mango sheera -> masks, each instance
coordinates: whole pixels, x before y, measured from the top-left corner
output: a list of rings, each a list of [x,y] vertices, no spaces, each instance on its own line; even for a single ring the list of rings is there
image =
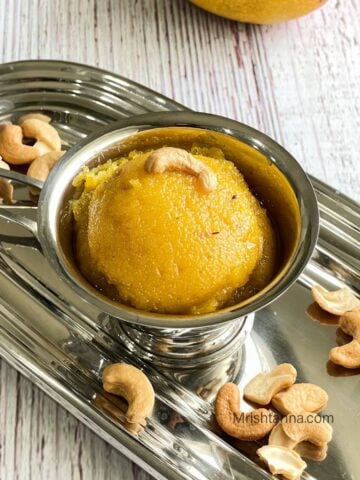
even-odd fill
[[[132,151],[127,157],[109,161],[90,170],[86,167],[75,179],[76,195],[71,205],[74,219],[74,252],[81,272],[93,286],[112,299],[145,311],[174,314],[201,314],[211,312],[255,294],[270,282],[276,266],[276,240],[274,230],[266,212],[252,193],[241,174],[232,162],[226,160],[221,150],[194,146],[190,153],[180,149],[166,148],[144,152]],[[177,164],[175,159],[180,153],[184,161]],[[189,160],[196,167],[186,165]]]

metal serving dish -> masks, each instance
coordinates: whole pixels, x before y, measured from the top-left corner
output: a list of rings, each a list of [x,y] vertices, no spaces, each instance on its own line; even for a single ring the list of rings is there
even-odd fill
[[[254,313],[276,299],[294,283],[305,267],[315,247],[319,224],[317,204],[312,186],[306,175],[294,158],[274,141],[254,129],[223,117],[193,112],[163,112],[131,117],[105,128],[71,148],[53,169],[43,187],[38,204],[36,223],[16,217],[10,212],[0,211],[0,215],[27,227],[39,241],[45,256],[61,278],[67,282],[74,291],[105,314],[129,324],[119,325],[122,334],[135,344],[148,345],[146,356],[152,356],[154,362],[163,364],[166,356],[167,362],[179,366],[185,356],[191,363],[203,356],[203,362],[211,362],[215,354],[222,357],[236,350],[244,340],[244,330],[248,331]],[[73,234],[69,204],[75,192],[71,182],[84,166],[92,167],[105,162],[109,159],[126,155],[131,151],[145,148],[157,148],[166,145],[171,146],[190,146],[194,144],[221,148],[228,159],[237,165],[270,214],[279,234],[279,247],[282,257],[276,275],[269,285],[257,294],[245,301],[210,314],[196,315],[165,315],[137,310],[109,299],[90,284],[79,271],[73,253]],[[22,180],[28,184],[39,185],[27,177]],[[0,172],[10,177],[12,172]],[[21,179],[18,173],[14,178]]]
[[[159,332],[154,338],[138,329],[136,335],[139,341],[129,338],[121,325],[81,298],[59,278],[38,249],[39,245],[23,228],[0,220],[0,352],[3,357],[92,429],[158,479],[217,480],[250,479],[254,480],[272,478],[256,464],[256,444],[239,444],[221,436],[212,420],[212,401],[221,383],[229,379],[243,387],[249,378],[282,362],[292,362],[298,370],[298,380],[316,383],[328,391],[331,400],[324,413],[334,416],[334,436],[326,461],[321,463],[309,462],[308,472],[303,478],[355,480],[360,470],[357,442],[360,429],[359,402],[359,371],[348,372],[327,363],[329,349],[336,345],[336,325],[323,325],[308,318],[305,311],[312,302],[308,287],[319,282],[331,289],[346,284],[356,292],[360,292],[360,209],[358,205],[329,187],[312,178],[320,209],[320,236],[313,255],[305,270],[294,284],[276,300],[256,313],[253,329],[249,334],[252,318],[246,321],[239,344],[245,339],[242,348],[232,349],[222,358],[219,351],[208,356],[210,362],[187,362],[185,328],[174,333],[183,335],[183,347],[176,352],[186,370],[154,366],[151,342],[159,342]],[[66,141],[73,144],[110,122],[131,115],[150,111],[177,110],[184,107],[115,75],[88,67],[60,62],[17,62],[0,67],[0,120],[13,119],[25,112],[39,110],[39,105],[48,113]],[[108,400],[102,391],[99,375],[105,364],[116,361],[130,362],[144,369],[156,388],[156,403],[154,413],[146,430],[136,438],[125,429],[118,418],[121,406]],[[1,207],[30,221],[36,219],[36,208],[28,201],[26,189],[18,189],[17,193],[18,203]],[[194,332],[192,334],[191,357],[194,357]]]
[[[292,156],[272,140],[256,130],[232,120],[213,115],[190,112],[148,114],[121,121],[106,128],[70,149],[54,168],[41,191],[37,213],[37,225],[27,225],[39,241],[46,257],[61,277],[65,279],[79,294],[104,312],[123,321],[158,328],[198,328],[221,324],[249,315],[273,301],[295,282],[310,258],[317,240],[319,223],[316,199],[313,189],[305,173]],[[109,159],[127,155],[131,150],[145,148],[158,148],[164,145],[182,146],[185,140],[187,145],[196,144],[222,148],[227,158],[237,164],[251,187],[258,195],[276,224],[280,239],[279,246],[283,258],[276,276],[264,290],[240,304],[231,306],[210,314],[196,315],[166,315],[140,311],[111,300],[90,285],[79,271],[73,256],[71,220],[67,222],[69,202],[73,195],[72,181],[85,165],[91,167],[105,162]]]

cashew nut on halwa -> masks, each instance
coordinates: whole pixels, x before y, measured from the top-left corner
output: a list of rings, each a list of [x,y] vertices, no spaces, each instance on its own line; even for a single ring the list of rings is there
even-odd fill
[[[344,313],[340,318],[339,325],[342,331],[354,338],[351,342],[341,346],[333,348],[330,352],[330,358],[333,363],[337,364],[349,369],[360,368],[360,308]]]
[[[154,407],[155,397],[154,391],[152,385],[146,375],[140,370],[132,365],[121,363],[109,365],[104,369],[102,378],[104,391],[123,397],[128,402],[128,408],[126,414],[126,421],[132,424],[146,425],[146,417],[150,416]]]
[[[44,121],[34,118],[27,118],[22,122],[20,126],[7,123],[0,125],[0,154],[7,163],[14,164],[26,164],[31,162],[41,155],[53,151],[61,150],[61,141],[58,133],[55,128]],[[34,145],[27,145],[23,143],[24,137],[35,139]]]
[[[4,178],[0,177],[0,199],[4,200],[7,202],[11,202],[13,197],[13,192],[14,188],[10,181]],[[5,170],[10,170],[10,169],[9,165],[0,158],[0,168],[7,169]]]
[[[147,158],[144,166],[146,171],[150,173],[162,173],[166,171],[177,171],[186,173],[197,177],[204,191],[209,192],[216,189],[217,185],[217,178],[214,172],[207,166],[185,150],[179,148],[169,147],[163,147],[152,152]]]
[[[256,376],[245,386],[244,393],[244,397],[248,400],[256,403],[260,405],[265,405],[269,404],[274,395],[280,391],[292,385],[296,381],[297,373],[296,369],[292,365],[285,363],[278,366],[268,373],[261,373]]]
[[[275,475],[280,475],[289,480],[299,480],[307,465],[296,452],[283,447],[268,445],[260,448],[257,452],[259,456],[268,466],[271,473]]]
[[[62,157],[65,152],[61,151],[53,151],[55,152],[50,152],[40,156],[33,161],[28,168],[27,175],[37,179],[41,181],[45,181],[56,162]],[[38,190],[30,187],[30,191],[34,196],[39,194]]]
[[[312,294],[315,301],[322,309],[326,311],[335,315],[342,315],[346,312],[360,307],[360,300],[353,294],[351,290],[347,287],[342,288],[335,291],[329,291],[321,286],[319,285],[314,285],[312,288]]]
[[[240,406],[240,393],[238,387],[232,383],[227,383],[218,391],[215,403],[215,415],[217,422],[223,431],[229,435],[240,440],[249,441],[258,440],[266,436],[273,428],[276,422],[275,415],[271,411],[264,408],[260,408],[247,413],[241,413]]]
[[[284,415],[305,412],[314,413],[318,413],[326,407],[328,400],[328,394],[319,386],[309,383],[298,383],[300,384],[295,384],[284,390],[276,394],[272,399],[272,404],[278,411]]]

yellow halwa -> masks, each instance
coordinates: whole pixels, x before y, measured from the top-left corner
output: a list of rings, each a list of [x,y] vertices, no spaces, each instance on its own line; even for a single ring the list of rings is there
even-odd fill
[[[200,188],[197,178],[184,172],[168,171],[161,173],[148,173],[143,166],[150,152],[132,151],[127,157],[111,161],[91,170],[87,168],[74,180],[78,198],[72,202],[75,229],[74,248],[79,267],[87,280],[109,297],[145,311],[178,314],[196,314],[212,312],[233,301],[246,298],[263,288],[272,279],[276,261],[276,244],[274,231],[265,211],[251,192],[243,177],[232,162],[226,160],[220,150],[193,147],[192,154],[216,174],[218,187],[208,193]]]

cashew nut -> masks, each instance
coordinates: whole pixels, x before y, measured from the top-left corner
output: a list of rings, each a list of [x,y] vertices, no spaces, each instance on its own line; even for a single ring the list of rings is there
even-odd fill
[[[257,451],[258,455],[268,466],[271,473],[275,475],[278,474],[289,480],[299,480],[307,465],[297,453],[284,447],[267,445],[262,447]]]
[[[271,432],[269,438],[268,443],[269,445],[280,446],[290,449],[292,449],[297,446],[297,441],[293,440],[285,434],[285,433],[282,425],[280,421],[274,428]]]
[[[316,446],[309,442],[305,441],[298,444],[293,450],[301,456],[312,460],[321,462],[326,459],[328,450],[328,445],[326,444],[322,446]]]
[[[105,391],[121,396],[128,402],[128,408],[126,414],[126,420],[130,423],[143,425],[147,424],[145,418],[150,416],[154,407],[155,397],[154,391],[152,386],[146,375],[139,369],[131,365],[120,363],[108,365],[104,370],[102,378],[103,380],[103,387]]]
[[[64,152],[62,151],[57,151],[53,152],[50,152],[40,156],[33,161],[28,168],[27,175],[42,181],[45,181],[56,162],[63,156]],[[37,189],[30,187],[29,190],[33,195],[37,195],[40,193]]]
[[[332,427],[318,415],[311,413],[302,413],[300,421],[295,414],[290,414],[283,418],[281,424],[285,434],[292,440],[296,441],[297,444],[304,441],[308,441],[317,446],[323,446],[331,441],[332,437]]]
[[[10,181],[4,178],[0,177],[0,199],[2,199],[6,201],[7,202],[11,202],[13,198],[13,192],[14,188]],[[10,170],[10,169],[9,165],[0,158],[0,168],[7,169],[5,170]]]
[[[178,171],[187,173],[198,178],[201,185],[206,192],[209,192],[216,189],[217,185],[217,178],[214,172],[210,168],[183,149],[171,147],[163,147],[152,152],[146,159],[144,167],[147,172],[152,173],[162,173],[166,171]]]
[[[41,120],[34,118],[28,118],[20,123],[24,137],[35,138],[43,150],[42,154],[51,151],[56,151],[61,150],[61,140],[59,135],[56,129],[51,125]]]
[[[4,124],[0,125],[0,154],[8,163],[15,164],[26,164],[31,162],[39,156],[50,151],[61,150],[61,140],[56,130],[50,125],[38,119],[28,119],[22,122],[21,126],[10,124]],[[23,137],[36,138],[35,144],[31,146],[23,143]]]
[[[121,399],[117,399],[116,403],[112,398],[111,400],[102,395],[96,394],[92,399],[92,403],[116,421],[120,421],[123,426],[129,431],[134,434],[138,434],[143,427],[139,424],[131,424],[126,421],[125,414],[127,407],[124,401],[125,406],[121,403]]]
[[[261,405],[265,405],[269,404],[274,395],[280,391],[292,385],[296,381],[297,371],[293,366],[287,363],[279,365],[270,372],[265,374],[261,373],[254,377],[246,386],[244,390],[244,397],[248,400]]]
[[[360,300],[353,294],[351,290],[347,287],[342,288],[335,291],[329,291],[319,285],[314,285],[312,288],[312,294],[314,299],[318,304],[322,308],[326,311],[335,315],[341,315],[348,311],[353,310],[360,307]]]
[[[348,335],[354,337],[352,338],[360,343],[360,308],[347,312],[340,317],[339,324],[340,328]]]
[[[300,456],[308,458],[317,461],[321,461],[325,459],[327,455],[328,446],[325,444],[321,446],[317,446],[308,441],[304,441],[299,443],[286,435],[283,428],[282,423],[278,423],[271,432],[269,438],[268,444],[270,445],[284,447],[290,449],[294,449]]]
[[[309,383],[302,383],[298,384],[294,384],[285,390],[278,393],[272,398],[272,405],[280,412],[284,415],[292,413],[294,414],[304,412],[317,413],[326,407],[328,400],[328,394],[323,389],[316,385]]]
[[[330,354],[330,360],[334,363],[342,366],[349,369],[355,369],[360,368],[360,343],[354,339],[353,341],[343,346],[331,349]]]
[[[246,413],[241,413],[240,408],[240,393],[238,387],[232,383],[227,383],[218,391],[215,403],[215,414],[217,422],[223,431],[229,435],[235,438],[246,441],[251,441],[260,439],[266,436],[273,428],[276,422],[276,418],[272,411],[262,408]]]
[[[352,369],[360,367],[360,308],[354,309],[356,310],[346,312],[340,317],[339,324],[342,331],[353,337],[353,340],[345,345],[333,348],[330,352],[330,358],[333,363],[343,366],[343,367]]]
[[[29,163],[41,154],[38,145],[30,146],[22,143],[23,135],[21,127],[17,125],[7,124],[2,124],[0,127],[0,155],[8,162],[14,164],[24,164]]]

